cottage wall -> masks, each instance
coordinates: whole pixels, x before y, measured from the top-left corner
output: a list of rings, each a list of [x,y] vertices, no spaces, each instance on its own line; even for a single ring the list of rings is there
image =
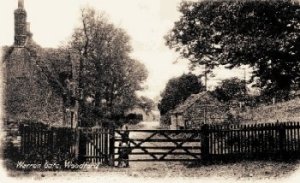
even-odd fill
[[[221,123],[225,121],[226,121],[227,115],[227,109],[226,111],[225,107],[219,106],[214,106],[212,103],[211,105],[208,103],[205,104],[201,103],[195,103],[189,108],[185,111],[184,116],[184,120],[186,121],[190,121],[190,123],[192,127],[197,126],[195,127],[203,125],[204,123],[208,124],[212,124]]]
[[[177,107],[173,112],[171,118],[171,127],[177,129],[182,128],[180,127],[187,128],[198,128],[204,124],[213,124],[225,122],[227,120],[229,111],[228,108],[207,93],[198,93],[200,94],[195,94],[191,96],[182,104]]]
[[[6,58],[5,63],[5,76],[4,95],[5,101],[4,105],[6,114],[5,117],[14,120],[31,120],[42,121],[46,123],[61,124],[63,120],[63,109],[62,98],[56,95],[49,84],[35,65],[35,60],[30,56],[30,52],[25,48],[15,47],[10,55]]]
[[[175,115],[171,115],[171,122],[170,129],[173,130],[177,129],[177,116]]]

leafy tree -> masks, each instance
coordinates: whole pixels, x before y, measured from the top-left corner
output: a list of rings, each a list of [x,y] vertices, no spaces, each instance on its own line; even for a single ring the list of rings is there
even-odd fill
[[[170,79],[166,86],[165,90],[162,92],[161,96],[162,98],[159,103],[158,107],[162,116],[163,115],[165,114],[169,111],[173,109],[179,104],[189,97],[191,94],[195,94],[200,92],[204,90],[204,86],[203,85],[197,76],[193,74],[184,74],[181,76],[176,78]]]
[[[289,91],[294,88],[299,88],[300,70],[299,60],[300,52],[300,8],[299,3],[291,0],[280,0],[276,1],[270,0],[230,0],[226,1],[222,0],[214,1],[205,0],[198,2],[192,2],[184,1],[180,6],[179,10],[182,14],[179,21],[175,22],[174,28],[169,33],[166,37],[166,43],[191,61],[192,65],[205,65],[208,70],[220,65],[224,65],[229,69],[243,65],[249,65],[253,70],[253,74],[250,82],[257,81],[256,84],[263,90],[273,93],[278,90]]]
[[[102,117],[106,115],[112,116],[117,115],[121,115],[127,109],[133,106],[138,101],[138,97],[136,95],[136,91],[143,89],[141,86],[142,82],[147,78],[147,71],[144,65],[136,60],[132,59],[129,55],[132,49],[130,45],[130,39],[124,30],[118,28],[111,24],[103,14],[98,14],[94,9],[86,8],[81,10],[81,25],[75,29],[69,46],[79,57],[78,71],[79,71],[78,77],[79,87],[83,89],[84,98],[92,98],[93,102],[87,105],[85,101],[80,101],[81,115],[80,117],[82,121],[89,121],[88,117],[92,115],[89,114],[94,112],[95,116]]]
[[[212,91],[212,94],[220,101],[227,102],[234,99],[239,100],[240,100],[244,99],[246,92],[247,94],[247,89],[245,86],[245,81],[243,81],[237,78],[229,78],[231,79],[226,79],[222,81],[220,85],[215,88],[216,89]]]

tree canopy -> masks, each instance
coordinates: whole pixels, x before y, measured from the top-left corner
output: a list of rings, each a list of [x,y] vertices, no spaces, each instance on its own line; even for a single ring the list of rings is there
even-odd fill
[[[163,115],[165,114],[169,111],[173,109],[179,104],[189,97],[191,94],[195,94],[201,92],[199,91],[203,91],[205,87],[197,76],[193,74],[183,74],[182,76],[175,78],[169,80],[164,90],[161,95],[162,98],[159,103],[158,107],[162,116]]]
[[[223,102],[227,102],[231,100],[241,100],[245,99],[245,95],[247,94],[247,89],[245,85],[245,81],[243,81],[235,77],[234,78],[226,79],[221,82],[220,85],[215,88],[212,92],[213,96],[215,96],[218,100]]]
[[[86,107],[85,110],[99,115],[103,115],[103,113],[114,115],[122,115],[126,110],[134,105],[138,102],[138,98],[136,95],[136,91],[143,89],[142,84],[147,77],[148,73],[144,65],[138,61],[130,57],[130,53],[132,49],[130,45],[130,38],[124,30],[116,27],[108,21],[104,14],[100,14],[91,8],[85,8],[81,10],[80,26],[76,28],[72,36],[69,46],[79,57],[78,74],[79,87],[83,89],[83,94],[85,98],[87,97],[92,98],[93,103],[85,106],[81,104],[82,107]],[[86,115],[87,117],[92,115]]]
[[[275,91],[282,90],[289,91],[294,88],[299,88],[300,70],[299,61],[300,51],[300,8],[299,3],[291,0],[280,0],[276,1],[270,0],[219,0],[215,1],[203,0],[205,1],[193,2],[184,1],[180,6],[179,10],[181,14],[180,20],[176,21],[173,28],[166,37],[166,42],[169,47],[174,49],[190,60],[191,64],[195,66],[199,65],[205,65],[210,70],[220,65],[224,65],[229,69],[243,65],[249,65],[253,70],[253,74],[250,82],[254,81],[262,90]]]

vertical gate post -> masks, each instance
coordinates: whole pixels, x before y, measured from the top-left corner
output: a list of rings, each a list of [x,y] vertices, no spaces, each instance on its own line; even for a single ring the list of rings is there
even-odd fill
[[[202,134],[201,139],[201,151],[203,162],[205,162],[205,163],[209,161],[209,126],[208,124],[204,124],[201,129]]]
[[[109,135],[110,133],[109,138],[109,162],[110,166],[115,166],[115,131],[114,127],[113,127],[109,129]]]
[[[19,134],[21,138],[21,142],[19,151],[22,158],[23,156],[24,158],[25,152],[24,147],[25,143],[26,145],[25,140],[24,125],[25,124],[20,124],[19,129]]]
[[[79,145],[80,137],[80,133],[78,128],[75,129],[71,131],[74,133],[72,133],[74,138],[73,137],[74,142],[73,147],[73,151],[75,160],[77,161],[79,157]]]
[[[87,132],[87,131],[79,129],[77,129],[78,150],[78,159],[77,159],[79,163],[82,163],[87,160],[86,159],[85,157],[87,152],[86,151],[87,138],[85,137],[84,133]]]

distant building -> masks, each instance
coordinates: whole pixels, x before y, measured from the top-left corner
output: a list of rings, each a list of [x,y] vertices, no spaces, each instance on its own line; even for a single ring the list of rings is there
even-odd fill
[[[170,112],[171,116],[171,120],[170,129],[178,129],[197,128],[204,124],[210,124],[221,123],[226,121],[228,112],[228,107],[219,102],[216,98],[212,97],[208,92],[202,92],[198,94],[193,94],[189,97],[182,103],[178,105],[175,109]]]
[[[147,112],[143,109],[140,107],[133,107],[133,108],[125,112],[125,116],[128,116],[130,114],[142,115],[143,121],[154,121],[158,120],[159,116],[158,116],[157,112],[153,111]]]
[[[72,80],[74,78],[73,63],[66,63],[60,62],[54,63],[59,65],[60,70],[58,76],[53,76],[43,69],[49,67],[46,65],[50,63],[43,62],[43,57],[45,53],[56,55],[57,50],[53,49],[46,49],[42,48],[33,41],[31,32],[30,31],[30,25],[27,21],[27,13],[24,7],[24,0],[18,0],[18,7],[14,13],[15,26],[14,45],[4,48],[3,68],[4,74],[4,98],[5,118],[9,121],[22,121],[26,120],[37,121],[54,125],[73,126],[77,124],[77,109],[75,104],[71,105],[65,105],[72,97],[72,92],[76,86]],[[68,73],[69,77],[62,80],[61,75],[63,73]]]

